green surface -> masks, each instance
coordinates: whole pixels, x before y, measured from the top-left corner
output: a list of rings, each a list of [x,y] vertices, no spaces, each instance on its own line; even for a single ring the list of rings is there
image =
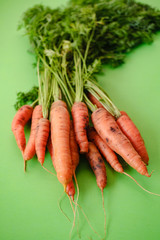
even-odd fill
[[[71,225],[58,208],[58,202],[63,192],[63,188],[55,177],[44,171],[35,158],[28,163],[27,173],[25,174],[23,170],[23,160],[11,130],[11,123],[15,112],[13,105],[16,99],[16,92],[28,90],[37,83],[36,73],[32,66],[34,60],[32,56],[27,53],[29,46],[28,38],[23,36],[17,30],[17,25],[21,15],[27,8],[37,3],[42,3],[55,7],[65,4],[68,1],[34,0],[1,0],[0,3],[0,72],[1,86],[0,90],[1,106],[1,135],[0,146],[1,150],[0,181],[0,239],[3,240],[64,240],[69,239],[69,234]],[[160,128],[159,124],[160,118],[160,34],[156,34],[153,44],[140,46],[127,56],[126,63],[122,66],[114,70],[105,66],[103,73],[98,78],[102,85],[107,91],[119,108],[127,111],[141,132],[146,144],[150,158],[149,171],[156,170],[149,179],[138,174],[131,168],[127,167],[126,171],[134,177],[146,188],[154,192],[160,192]],[[156,240],[160,239],[160,229],[159,225],[160,207],[160,197],[153,196],[146,193],[136,186],[135,183],[123,175],[116,173],[107,165],[108,184],[104,192],[105,206],[107,217],[107,240],[138,240],[142,239],[149,240]],[[101,194],[96,184],[95,178],[87,163],[86,159],[82,158],[79,166],[77,170],[77,176],[80,192],[79,203],[83,208],[97,232],[103,236],[103,214]],[[92,231],[79,210],[79,228],[81,235],[81,239],[99,239]],[[73,216],[69,201],[67,197],[63,195],[61,205],[72,221]],[[54,172],[49,155],[47,153],[45,162],[45,166]],[[160,8],[160,0],[153,0],[151,5]],[[71,239],[78,239],[75,228]],[[142,0],[146,3],[151,3],[149,0]]]

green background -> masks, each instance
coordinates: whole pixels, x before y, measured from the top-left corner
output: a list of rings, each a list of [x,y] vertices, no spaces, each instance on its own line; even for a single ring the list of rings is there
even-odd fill
[[[64,216],[59,209],[58,202],[64,190],[56,178],[43,170],[35,158],[28,163],[27,174],[23,170],[23,160],[11,130],[11,123],[15,113],[14,106],[17,91],[28,91],[33,85],[37,85],[37,78],[35,70],[32,66],[34,59],[27,51],[30,45],[27,37],[22,36],[22,33],[17,31],[17,24],[23,12],[34,4],[41,3],[54,7],[67,3],[67,1],[61,0],[51,1],[53,0],[0,0],[0,81],[1,85],[0,90],[1,115],[0,150],[1,154],[0,159],[0,240],[49,240],[53,239],[58,240],[69,239],[69,233],[72,225]],[[131,52],[126,58],[126,63],[122,66],[114,70],[106,66],[103,69],[103,73],[98,78],[101,84],[107,91],[119,109],[127,111],[130,116],[138,127],[145,141],[150,158],[150,163],[148,167],[149,172],[155,170],[151,178],[147,178],[139,174],[134,170],[126,166],[125,170],[134,177],[140,183],[149,190],[160,193],[160,118],[160,33],[156,35],[152,44],[140,46]],[[150,195],[140,189],[132,180],[121,174],[116,173],[106,164],[107,169],[108,183],[104,191],[105,206],[107,218],[107,240],[138,240],[142,239],[151,240],[155,240],[160,239],[160,197]],[[83,208],[93,226],[100,235],[103,236],[103,214],[101,193],[96,184],[95,176],[89,167],[87,160],[82,157],[76,173],[80,190],[79,203]],[[79,228],[82,239],[98,239],[87,223],[79,209]],[[67,197],[63,195],[61,203],[62,208],[67,214],[72,221],[73,216],[69,201]],[[47,152],[44,166],[53,171],[51,160]],[[143,0],[142,2],[149,3],[160,9],[160,0]],[[72,239],[78,239],[76,229],[74,229]]]

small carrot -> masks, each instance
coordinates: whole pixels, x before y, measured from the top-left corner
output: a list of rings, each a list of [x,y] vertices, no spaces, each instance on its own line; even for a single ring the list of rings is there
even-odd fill
[[[40,105],[38,105],[34,108],[32,116],[31,129],[30,136],[24,152],[23,157],[25,161],[28,160],[30,160],[34,156],[36,151],[35,150],[35,142],[36,128],[39,120],[43,117],[42,114],[42,106]]]
[[[70,127],[70,146],[71,152],[72,164],[73,172],[74,174],[77,166],[78,166],[79,162],[79,151],[75,136],[74,127],[73,128],[73,123],[71,120]]]
[[[140,174],[150,177],[150,176],[144,163],[139,155],[136,151],[127,137],[123,134],[115,120],[105,109],[101,108],[99,108],[93,112],[91,117],[92,119],[93,124],[97,132],[100,136],[108,145],[111,149],[117,153],[132,167],[137,170]]]
[[[24,105],[18,110],[13,119],[12,124],[12,130],[16,140],[18,146],[22,153],[24,152],[26,144],[25,134],[24,131],[24,127],[29,120],[30,120],[32,115],[33,109],[32,107],[28,105]]]
[[[73,123],[75,132],[76,140],[80,148],[80,153],[84,153],[88,152],[88,142],[86,129],[87,129],[89,122],[89,116],[87,107],[85,103],[83,102],[75,102],[72,107],[71,114],[72,112]]]
[[[103,190],[105,187],[107,182],[106,169],[104,162],[99,152],[94,143],[90,142],[89,143],[88,153],[86,153],[86,156],[93,171],[96,177],[97,184],[101,191],[102,195],[102,200],[104,215],[104,229],[105,235],[106,237],[106,214],[104,205],[104,201]],[[105,237],[103,238],[105,239]]]
[[[138,129],[130,118],[125,111],[121,111],[121,116],[117,119],[117,123],[121,130],[127,137],[130,141],[137,152],[141,157],[144,162],[148,165],[149,157],[145,146],[144,141]]]
[[[114,170],[118,172],[123,173],[123,171],[124,171],[122,166],[118,160],[118,159],[116,155],[113,151],[102,139],[98,134],[93,127],[90,127],[88,130],[88,136],[89,140],[95,144],[101,153],[105,158],[106,160],[111,166]]]
[[[36,129],[35,142],[35,146],[36,152],[38,159],[38,160],[41,164],[42,165],[43,165],[45,157],[45,152],[48,139],[49,136],[50,124],[49,120],[45,118],[41,118],[38,122]]]
[[[86,156],[93,171],[96,177],[97,184],[101,191],[105,188],[107,180],[106,173],[106,168],[103,160],[99,152],[94,143],[90,142],[89,143],[89,149],[87,154],[86,152]]]
[[[51,139],[54,150],[54,156],[56,168],[57,175],[58,179],[64,186],[66,189],[66,185],[72,180],[72,173],[73,175],[72,166],[72,162],[70,148],[70,143],[69,139],[70,135],[70,116],[68,110],[63,106],[55,106],[56,102],[52,104],[51,109],[50,115],[51,121]]]
[[[103,106],[93,95],[89,92],[88,91],[87,95],[89,99],[93,104],[97,106],[97,108],[103,108]]]

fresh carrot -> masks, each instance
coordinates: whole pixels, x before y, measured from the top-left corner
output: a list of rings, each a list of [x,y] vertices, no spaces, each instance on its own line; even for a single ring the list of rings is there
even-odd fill
[[[116,155],[112,149],[106,144],[98,134],[93,127],[90,127],[88,130],[88,137],[89,141],[93,142],[97,147],[106,160],[111,166],[114,170],[118,172],[123,173],[123,171],[124,171],[122,166],[118,160],[117,156]]]
[[[92,103],[93,104],[97,106],[97,108],[103,108],[103,106],[93,95],[89,92],[88,91],[87,95],[89,99]]]
[[[99,152],[94,143],[90,142],[89,141],[89,146],[88,153],[86,153],[86,156],[93,171],[96,177],[97,184],[101,191],[105,188],[107,180],[106,173],[106,168],[103,160]]]
[[[121,111],[121,116],[117,119],[117,123],[121,130],[127,137],[130,141],[137,152],[141,157],[144,162],[148,165],[149,157],[145,146],[144,141],[138,129],[130,118],[125,111]]]
[[[74,201],[75,190],[73,181],[72,181],[68,183],[66,187],[66,192],[72,199]],[[47,147],[51,157],[53,165],[56,171],[56,167],[54,159],[54,151],[53,146],[51,141],[51,137],[49,135],[48,144],[47,142]]]
[[[48,139],[49,135],[50,128],[50,124],[49,120],[45,118],[41,118],[38,122],[36,129],[35,142],[35,146],[36,152],[38,159],[38,160],[41,164],[42,165],[43,165],[45,157],[45,152]]]
[[[141,157],[145,164],[146,163],[148,166],[149,157],[145,146],[144,141],[138,129],[130,118],[125,111],[120,111],[121,115],[117,118],[117,123],[121,130],[127,137],[130,141],[137,152]],[[92,94],[88,92],[88,97],[92,103],[98,107],[99,108],[103,108],[103,106]]]
[[[22,153],[24,152],[26,144],[25,134],[24,131],[24,127],[29,120],[30,120],[32,115],[33,109],[32,107],[28,105],[24,105],[18,110],[13,119],[12,124],[12,130],[16,140],[18,146]]]
[[[75,102],[72,107],[71,114],[72,112],[73,123],[75,132],[76,140],[80,148],[80,153],[84,153],[88,152],[88,142],[86,129],[87,129],[89,122],[89,116],[87,107],[85,103],[83,102]]]
[[[32,116],[31,129],[30,136],[24,152],[23,157],[25,161],[28,160],[30,160],[34,156],[36,151],[35,148],[35,142],[36,128],[39,120],[43,117],[42,114],[42,106],[40,105],[38,105],[34,108]]]
[[[73,172],[74,174],[77,166],[78,166],[79,162],[79,151],[75,136],[74,127],[73,128],[73,123],[71,120],[70,127],[70,148],[71,152],[72,164]]]
[[[54,150],[54,158],[56,167],[57,177],[58,179],[64,186],[66,189],[66,185],[72,180],[72,173],[73,175],[72,166],[72,162],[70,148],[70,140],[69,142],[70,134],[70,116],[68,110],[63,106],[56,106],[56,102],[54,102],[51,107],[50,117],[51,119],[51,139]]]
[[[107,182],[106,169],[103,159],[94,143],[90,142],[89,143],[88,153],[86,153],[86,156],[93,171],[96,177],[97,184],[101,191],[102,195],[102,200],[104,215],[104,231],[105,235],[103,239],[105,239],[106,235],[106,214],[104,204],[104,200],[103,191],[105,187]]]
[[[92,119],[93,124],[97,132],[100,136],[108,145],[111,149],[117,153],[132,167],[137,170],[140,174],[150,177],[150,176],[147,170],[146,166],[139,155],[136,151],[127,137],[123,134],[115,120],[105,109],[101,108],[99,108],[93,112],[91,117]]]

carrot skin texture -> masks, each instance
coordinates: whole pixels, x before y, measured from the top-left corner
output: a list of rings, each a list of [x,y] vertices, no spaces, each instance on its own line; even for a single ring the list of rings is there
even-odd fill
[[[16,140],[18,146],[22,153],[24,152],[26,144],[25,134],[24,131],[24,127],[29,120],[30,120],[32,115],[33,109],[32,107],[28,105],[24,105],[18,110],[13,119],[12,124],[12,130]]]
[[[105,187],[107,182],[106,169],[104,162],[99,152],[94,143],[89,142],[88,154],[87,152],[86,155],[86,156],[93,171],[96,177],[97,185],[101,190],[102,192]]]
[[[75,136],[74,127],[73,128],[73,123],[71,120],[70,131],[70,145],[71,155],[72,163],[73,173],[75,172],[77,165],[78,167],[79,161],[79,151]]]
[[[123,134],[115,120],[105,109],[101,108],[100,108],[93,112],[91,117],[92,119],[93,124],[97,132],[103,140],[107,143],[110,148],[121,156],[127,163],[141,174],[147,176],[147,177],[151,176],[148,173],[146,166],[139,155],[136,151],[127,137]]]
[[[144,162],[148,165],[149,157],[145,146],[144,141],[138,129],[130,118],[125,111],[121,111],[121,116],[117,119],[117,123],[121,130],[127,137],[130,141],[135,149],[141,157]]]
[[[50,115],[51,119],[51,139],[54,150],[54,156],[56,167],[57,177],[60,182],[61,183],[66,186],[72,179],[72,173],[73,175],[72,166],[72,162],[70,148],[70,144],[69,140],[70,134],[70,116],[68,111],[65,107],[61,106],[57,106],[56,108],[54,103],[52,107],[51,105],[51,111]]]
[[[122,166],[118,160],[117,156],[116,155],[113,151],[102,139],[98,134],[93,127],[90,127],[88,131],[88,135],[89,141],[93,142],[99,150],[102,155],[103,155],[106,160],[111,166],[114,170],[118,172],[123,173],[124,171]]]
[[[89,118],[88,109],[85,103],[83,102],[75,102],[72,107],[71,113],[72,113],[73,122],[76,139],[77,142],[80,148],[80,153],[84,153],[88,152],[88,142],[86,129],[87,129],[89,122]]]
[[[35,147],[35,141],[36,129],[38,122],[41,118],[43,118],[42,110],[42,106],[40,105],[38,105],[34,108],[32,116],[31,129],[30,136],[24,152],[23,157],[25,161],[28,160],[32,159],[36,152]]]
[[[38,158],[38,162],[39,161],[41,165],[43,165],[45,157],[45,152],[48,139],[49,135],[50,127],[50,123],[48,119],[42,118],[38,121],[38,123],[36,128],[35,145],[36,153]]]

